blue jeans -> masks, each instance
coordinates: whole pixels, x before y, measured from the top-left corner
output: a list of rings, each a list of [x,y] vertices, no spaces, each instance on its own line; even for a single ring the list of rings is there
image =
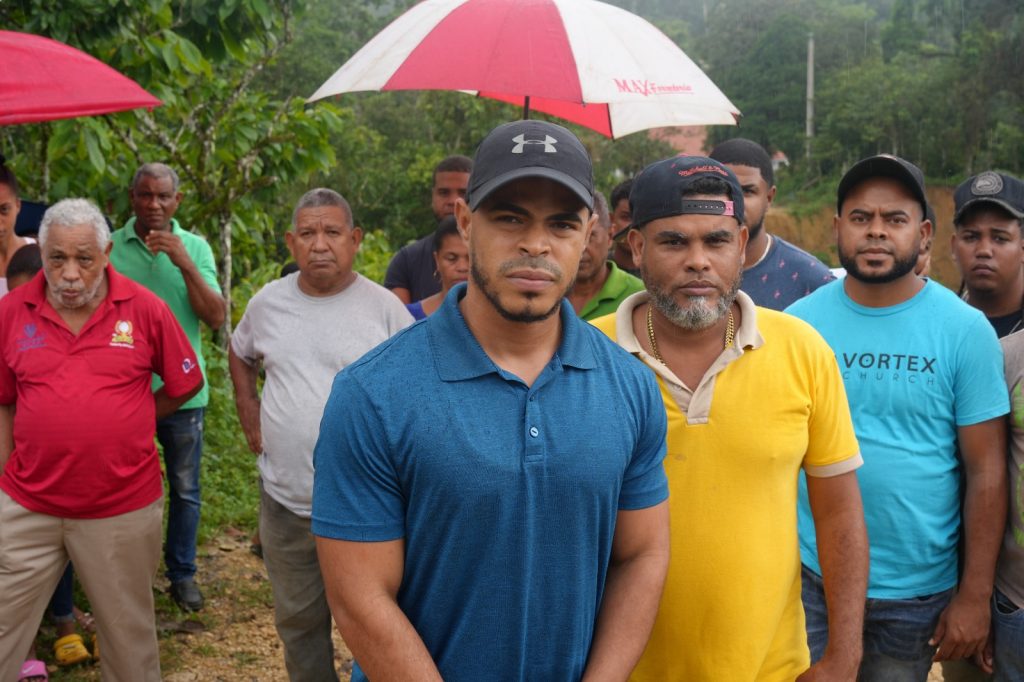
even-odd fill
[[[71,563],[69,562],[54,591],[49,606],[49,610],[54,622],[69,622],[73,620],[73,568]]]
[[[936,649],[928,644],[941,614],[953,597],[954,589],[922,597],[903,599],[866,599],[863,643],[864,653],[858,677],[862,682],[924,682],[927,678]],[[803,566],[802,571],[802,599],[805,611],[811,662],[821,660],[828,641],[828,628],[827,611],[822,578]]]
[[[158,421],[156,430],[157,438],[163,448],[169,492],[169,504],[166,542],[164,548],[164,558],[167,569],[166,576],[172,583],[191,578],[195,573],[196,544],[200,515],[200,463],[202,451],[204,408],[180,410]]]
[[[993,595],[993,625],[995,654],[994,669],[994,682],[1018,682],[1024,679],[1024,611],[996,588]]]

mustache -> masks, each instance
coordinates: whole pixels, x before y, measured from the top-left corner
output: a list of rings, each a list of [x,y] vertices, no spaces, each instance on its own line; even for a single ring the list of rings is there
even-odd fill
[[[81,292],[85,291],[85,284],[75,285],[64,283],[59,283],[53,286],[53,288],[56,293],[73,292]]]
[[[535,256],[526,256],[502,263],[499,267],[499,274],[504,275],[516,270],[523,269],[527,269],[542,270],[549,273],[557,280],[561,280],[563,276],[562,270],[549,261],[543,258]]]

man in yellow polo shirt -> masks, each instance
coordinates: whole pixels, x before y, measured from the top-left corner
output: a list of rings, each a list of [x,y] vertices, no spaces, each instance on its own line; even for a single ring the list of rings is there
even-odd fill
[[[614,313],[593,323],[655,371],[668,415],[668,446],[665,465],[670,487],[672,541],[670,570],[652,636],[632,679],[652,682],[709,680],[731,682],[854,679],[861,656],[861,633],[868,566],[867,541],[855,471],[861,460],[838,367],[830,349],[812,327],[784,314],[758,307],[739,288],[748,233],[743,214],[742,191],[733,173],[716,161],[701,157],[676,157],[650,165],[635,179],[630,197],[633,229],[627,236],[647,290],[628,297]],[[798,472],[802,469],[808,476],[826,583],[831,636],[825,657],[811,669],[802,609],[796,510]]]

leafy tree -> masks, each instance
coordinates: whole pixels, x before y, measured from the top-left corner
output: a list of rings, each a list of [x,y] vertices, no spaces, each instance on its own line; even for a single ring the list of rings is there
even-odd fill
[[[144,161],[164,160],[181,174],[186,198],[178,212],[181,223],[209,237],[218,258],[221,284],[230,302],[233,275],[243,275],[267,258],[278,257],[277,237],[291,203],[276,194],[276,187],[332,168],[336,159],[325,133],[341,129],[344,119],[332,105],[306,110],[300,98],[275,98],[253,87],[254,80],[292,36],[292,4],[286,0],[228,0],[216,3],[194,0],[173,5],[155,0],[143,3],[126,0],[70,0],[57,7],[41,0],[25,0],[0,6],[5,22],[70,43],[129,75],[162,100],[162,107],[113,116],[66,121],[5,131],[5,147],[15,150],[14,164],[27,187],[45,200],[79,194],[97,199],[119,224],[129,214],[127,191],[134,169]]]

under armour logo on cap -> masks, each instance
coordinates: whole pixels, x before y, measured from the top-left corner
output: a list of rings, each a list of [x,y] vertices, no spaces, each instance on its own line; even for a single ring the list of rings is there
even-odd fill
[[[542,178],[564,186],[580,199],[589,210],[593,208],[593,170],[589,154],[578,138],[570,131],[553,123],[537,120],[518,120],[498,126],[483,139],[477,149],[465,201],[474,212],[486,198],[506,184],[528,178]],[[532,186],[531,191],[548,192],[544,187]]]
[[[524,146],[535,144],[544,145],[544,153],[557,153],[555,145],[559,140],[549,135],[545,135],[544,140],[529,140],[525,138],[525,134],[522,133],[512,138],[516,144],[510,152],[514,154],[522,154]]]
[[[1003,182],[1001,177],[996,173],[989,171],[980,174],[975,178],[971,186],[971,192],[975,195],[995,195],[1002,191],[1003,187]]]

